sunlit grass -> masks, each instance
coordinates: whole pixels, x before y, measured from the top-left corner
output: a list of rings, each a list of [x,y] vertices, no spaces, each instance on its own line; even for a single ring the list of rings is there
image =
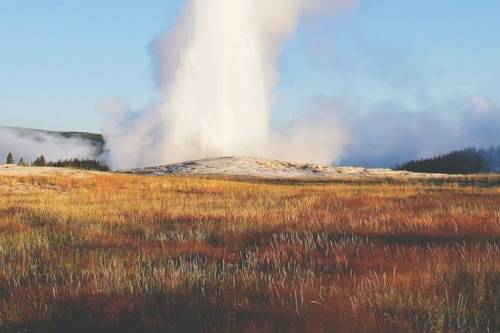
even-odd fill
[[[0,331],[57,332],[238,331],[251,332],[299,331],[322,332],[498,332],[500,327],[500,193],[498,176],[477,176],[439,181],[417,181],[397,180],[316,182],[168,177],[143,177],[112,174],[93,174],[85,177],[55,176],[0,176]]]

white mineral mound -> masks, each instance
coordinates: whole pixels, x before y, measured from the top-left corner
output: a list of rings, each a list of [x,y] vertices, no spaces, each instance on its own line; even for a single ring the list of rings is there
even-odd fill
[[[353,177],[440,177],[444,175],[430,174],[420,174],[401,171],[395,171],[388,169],[370,169],[354,167],[334,167],[326,165],[297,163],[268,159],[248,157],[217,157],[183,162],[159,166],[138,169],[124,170],[121,172],[148,175],[166,175],[170,174],[193,175],[218,175],[241,176],[250,176],[276,178],[308,178],[313,177],[330,178]]]

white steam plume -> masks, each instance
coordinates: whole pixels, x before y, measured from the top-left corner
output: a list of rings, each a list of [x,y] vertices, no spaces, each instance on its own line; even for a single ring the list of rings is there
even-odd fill
[[[315,117],[304,117],[305,121],[298,120],[291,125],[289,131],[279,132],[271,128],[270,121],[275,86],[278,78],[276,64],[281,42],[295,30],[300,14],[317,12],[332,14],[356,4],[358,0],[191,0],[186,2],[183,12],[172,30],[153,44],[157,60],[157,80],[162,98],[161,102],[148,108],[138,116],[115,119],[105,134],[112,167],[117,168],[137,167],[221,155],[246,155],[274,157],[313,162],[330,162],[336,158],[343,143],[343,137],[334,126],[326,126],[323,118],[316,122]]]

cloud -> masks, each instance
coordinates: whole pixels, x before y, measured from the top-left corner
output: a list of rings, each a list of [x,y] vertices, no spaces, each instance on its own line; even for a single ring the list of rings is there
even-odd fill
[[[267,157],[279,157],[300,161],[328,163],[336,158],[344,141],[340,136],[340,129],[332,134],[326,120],[311,114],[298,119],[285,129],[279,131],[271,125],[271,115],[275,100],[275,91],[279,76],[277,61],[284,40],[294,32],[302,15],[332,15],[357,5],[358,0],[209,0],[191,0],[186,2],[183,10],[172,29],[152,42],[151,48],[155,61],[157,83],[161,100],[137,113],[127,115],[121,114],[113,117],[104,134],[110,151],[109,162],[113,168],[131,168],[222,155],[249,155]]]
[[[452,102],[442,102],[430,108],[411,111],[402,102],[392,101],[370,105],[364,108],[357,105],[353,106],[334,98],[320,97],[313,100],[309,106],[311,110],[320,110],[324,113],[330,113],[336,117],[335,123],[338,128],[346,133],[346,141],[341,156],[341,164],[371,167],[391,167],[409,160],[430,157],[471,146],[487,148],[492,145],[500,145],[500,107],[484,96],[472,96],[467,98],[457,98]]]
[[[430,66],[417,48],[367,40],[361,34],[347,35],[348,43],[331,48],[331,34],[313,34],[308,49],[323,69],[335,68],[336,79],[344,82],[343,99],[321,96],[313,99],[289,125],[280,128],[270,123],[279,76],[277,62],[284,41],[293,34],[304,15],[313,23],[320,14],[328,16],[358,6],[358,0],[282,0],[268,1],[246,0],[190,0],[186,4],[173,29],[151,42],[151,50],[155,63],[159,100],[137,112],[131,112],[118,101],[103,103],[107,108],[126,110],[114,113],[105,131],[112,166],[116,168],[136,167],[220,155],[251,155],[309,162],[332,162],[373,167],[388,167],[413,159],[423,158],[474,145],[480,147],[499,144],[500,119],[499,106],[482,94],[446,101],[433,95],[441,81],[442,70]]]

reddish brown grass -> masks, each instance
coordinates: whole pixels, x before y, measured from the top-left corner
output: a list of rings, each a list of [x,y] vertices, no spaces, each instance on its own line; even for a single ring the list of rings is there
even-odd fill
[[[0,332],[374,332],[500,332],[500,200],[499,177],[479,176],[436,181],[370,180],[313,182],[167,177],[158,178],[107,174],[94,174],[88,177],[58,176],[0,176]]]

